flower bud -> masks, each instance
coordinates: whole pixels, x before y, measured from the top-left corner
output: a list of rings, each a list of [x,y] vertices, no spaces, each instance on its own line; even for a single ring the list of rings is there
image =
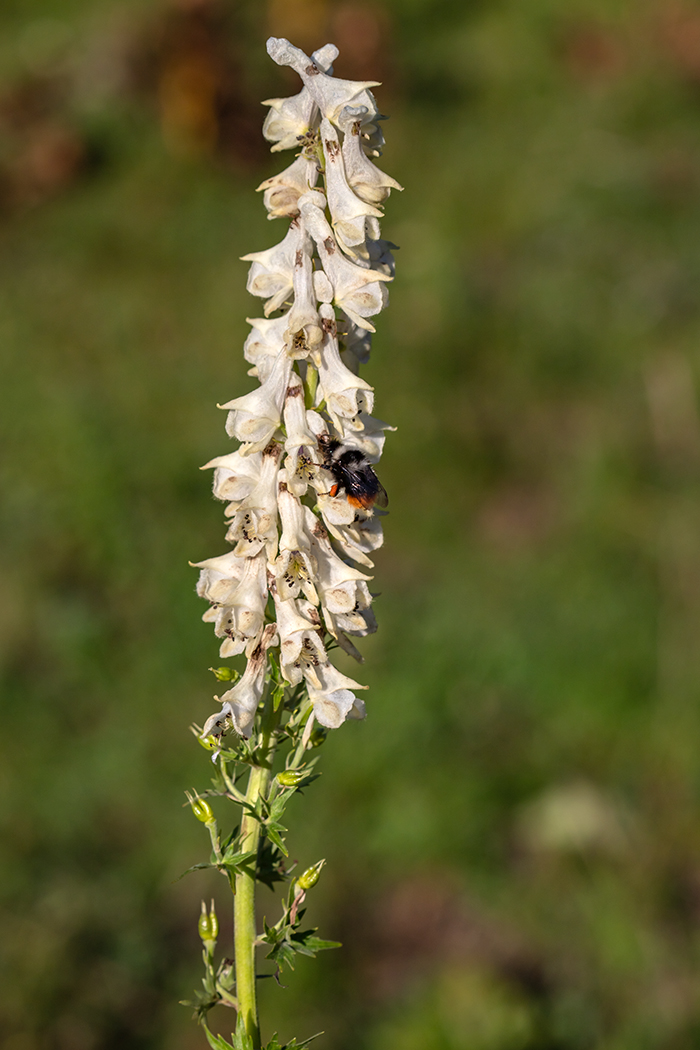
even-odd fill
[[[215,909],[214,899],[212,899],[209,913],[207,913],[205,902],[201,902],[201,913],[198,923],[198,929],[199,935],[205,946],[210,953],[213,951],[218,936],[219,930],[218,918]]]
[[[277,782],[283,787],[295,787],[305,779],[308,775],[308,771],[302,770],[286,770],[277,774]]]
[[[226,682],[235,681],[239,676],[239,672],[232,668],[223,666],[216,668],[211,667],[209,669],[214,675],[218,682]]]
[[[312,888],[318,880],[321,870],[325,863],[325,859],[322,859],[302,873],[302,874],[296,881],[296,890],[306,891]]]
[[[194,815],[199,821],[208,825],[214,822],[215,818],[211,806],[205,798],[192,796],[188,791],[187,797]]]

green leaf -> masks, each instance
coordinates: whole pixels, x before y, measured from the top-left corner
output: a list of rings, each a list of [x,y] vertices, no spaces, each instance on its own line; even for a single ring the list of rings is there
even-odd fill
[[[205,1035],[212,1050],[235,1050],[235,1046],[233,1046],[222,1037],[213,1033],[204,1024]]]
[[[194,865],[187,869],[178,876],[174,881],[176,882],[183,878],[186,875],[196,870],[208,869],[216,866],[215,864],[207,863],[199,863]]]
[[[254,1050],[252,1038],[246,1033],[245,1024],[242,1016],[239,1012],[236,1028],[236,1032],[233,1036],[234,1041],[233,1046],[233,1050]]]
[[[264,830],[266,835],[274,844],[283,853],[285,857],[289,856],[288,851],[279,833],[278,828],[282,831],[288,830],[280,825],[274,826],[266,825]]]

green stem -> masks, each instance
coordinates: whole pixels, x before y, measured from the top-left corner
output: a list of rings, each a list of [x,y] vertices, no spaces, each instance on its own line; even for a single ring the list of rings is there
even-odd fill
[[[236,975],[236,995],[239,1013],[255,1050],[260,1050],[261,1042],[257,1008],[256,985],[255,946],[257,936],[255,910],[255,865],[251,865],[252,874],[241,872],[236,875],[234,903],[234,948]],[[271,699],[268,695],[263,721],[262,738],[258,751],[260,764],[251,768],[245,801],[255,810],[260,798],[267,795],[272,773],[272,763],[276,744],[274,732],[281,714],[281,704],[277,713],[272,710]],[[261,826],[257,818],[246,808],[242,817],[240,837],[240,852],[257,851],[260,838]]]

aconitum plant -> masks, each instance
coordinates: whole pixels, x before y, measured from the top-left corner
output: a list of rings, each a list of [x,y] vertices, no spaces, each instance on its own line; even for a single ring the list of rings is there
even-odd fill
[[[304,902],[325,864],[321,859],[297,874],[289,863],[282,815],[292,795],[311,784],[319,749],[329,731],[366,714],[360,684],[336,668],[331,656],[338,648],[361,662],[354,640],[377,630],[369,586],[373,552],[383,543],[380,517],[387,498],[375,472],[389,426],[373,415],[374,391],[358,370],[369,359],[373,318],[386,306],[394,268],[391,243],[381,238],[382,203],[399,184],[373,164],[384,142],[371,82],[355,82],[332,77],[337,48],[329,43],[309,57],[284,39],[270,38],[266,46],[274,62],[294,68],[304,86],[291,98],[270,99],[263,132],[273,151],[297,150],[293,163],[260,186],[269,218],[290,220],[280,244],[242,257],[250,263],[247,290],[264,301],[263,318],[252,318],[243,353],[259,386],[221,406],[228,411],[226,430],[240,447],[211,461],[214,496],[226,503],[228,553],[199,562],[198,593],[211,604],[203,619],[213,624],[223,658],[246,656],[243,674],[226,665],[213,671],[228,688],[216,699],[221,707],[194,731],[215,765],[212,788],[188,797],[195,816],[206,825],[211,841],[211,859],[195,868],[215,868],[226,877],[234,894],[234,959],[216,960],[218,924],[215,908],[203,905],[198,929],[203,942],[204,986],[191,1004],[215,1050],[258,1050],[262,1047],[256,997],[257,962],[268,975],[293,966],[296,953],[310,955],[337,946],[304,926]],[[256,927],[255,884],[288,886],[277,922]],[[217,1004],[236,1010],[232,1045],[207,1027],[208,1012]],[[240,823],[228,834],[221,832],[208,799],[227,798],[242,809]],[[283,1050],[274,1036],[265,1050]],[[295,1039],[286,1048],[305,1046]]]

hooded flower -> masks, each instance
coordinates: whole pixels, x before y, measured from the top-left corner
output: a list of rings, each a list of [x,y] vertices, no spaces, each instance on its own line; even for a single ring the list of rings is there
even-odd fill
[[[311,94],[305,86],[300,93],[288,98],[267,99],[263,104],[271,107],[263,126],[263,134],[266,139],[274,144],[271,148],[272,152],[298,147],[300,138],[307,134],[310,129],[318,125],[319,116],[317,106]],[[325,72],[332,73],[332,64],[338,54],[338,50],[333,44],[328,44],[316,51],[312,57],[318,68]]]
[[[267,43],[268,54],[278,65],[291,66],[300,76],[306,88],[321,112],[322,116],[337,124],[339,115],[345,106],[352,105],[366,108],[366,123],[378,117],[377,105],[369,88],[379,86],[379,82],[357,82],[344,80],[327,75],[316,61],[311,59],[302,51],[292,45],[285,38],[270,38]]]
[[[264,251],[251,253],[241,257],[241,261],[251,261],[246,288],[250,294],[267,299],[264,309],[266,317],[282,306],[291,295],[293,288],[293,268],[297,250],[301,244],[304,234],[298,221],[293,220],[287,233],[280,243]]]
[[[293,276],[294,303],[287,316],[288,326],[285,337],[288,356],[296,359],[304,358],[321,343],[322,337],[321,323],[316,304],[316,297],[314,288],[312,255],[313,251],[313,243],[303,226],[303,220],[299,220],[301,233],[299,244],[295,253]]]
[[[226,423],[226,430],[229,435],[244,443],[241,451],[245,454],[261,451],[268,443],[280,426],[282,409],[291,371],[291,361],[283,348],[279,353],[267,378],[260,387],[247,394],[219,406],[230,411]]]
[[[219,736],[225,732],[227,719],[231,721],[236,732],[246,738],[250,737],[257,708],[263,693],[267,663],[267,650],[274,641],[277,632],[275,624],[270,624],[265,629],[257,646],[251,653],[244,673],[239,682],[221,697],[215,697],[222,705],[221,712],[210,716],[205,723],[201,734],[205,738],[210,735]]]
[[[374,332],[374,326],[366,319],[381,311],[388,301],[388,292],[383,283],[392,280],[387,274],[371,271],[353,263],[340,252],[328,223],[311,192],[300,199],[300,209],[307,229],[315,241],[323,268],[334,290],[334,303],[339,307],[360,327]]]
[[[364,717],[364,704],[356,698],[352,690],[367,688],[341,673],[329,662],[315,667],[306,674],[309,698],[312,703],[315,716],[318,722],[325,727],[333,729],[338,728],[355,711],[354,717]]]
[[[382,217],[382,210],[359,198],[350,186],[347,179],[343,155],[337,133],[329,121],[324,118],[321,123],[321,138],[326,164],[327,198],[332,220],[332,225],[341,248],[348,254],[355,257],[367,257],[366,241],[368,237],[379,238],[379,228],[377,219]]]
[[[309,512],[289,489],[285,477],[278,485],[278,505],[282,528],[279,551],[274,568],[277,592],[281,600],[299,597],[302,592],[310,602],[318,605],[318,597],[314,583],[317,572],[317,563],[312,551],[312,539],[308,532],[304,512]],[[312,514],[315,523],[318,519]]]
[[[247,322],[253,327],[244,344],[244,358],[254,366],[247,374],[254,375],[263,384],[268,377],[281,351],[285,346],[285,334],[289,326],[289,312],[273,319],[263,318],[246,318]]]
[[[361,200],[374,205],[382,203],[389,195],[392,189],[402,191],[403,187],[395,180],[376,167],[365,154],[362,143],[362,123],[367,114],[364,108],[345,107],[340,115],[339,124],[344,134],[342,152],[345,175],[349,186]]]
[[[327,409],[337,428],[342,429],[340,418],[353,419],[364,411],[371,412],[374,399],[373,389],[367,382],[349,370],[342,361],[339,353],[333,309],[329,304],[321,304],[320,311],[324,324],[324,335],[323,344],[317,358],[320,385],[327,405]]]
[[[319,473],[319,455],[317,435],[325,430],[325,423],[318,413],[306,410],[302,383],[298,376],[292,375],[286,397],[284,411],[284,420],[287,436],[284,447],[288,457],[285,462],[287,488],[297,497],[305,495],[309,484]]]
[[[262,457],[262,465],[258,482],[247,497],[240,502],[233,513],[233,517],[226,535],[228,541],[236,544],[234,552],[237,557],[244,558],[254,557],[266,546],[269,558],[274,558],[277,544],[277,477],[281,446],[272,442],[265,450]]]
[[[298,198],[316,185],[319,170],[318,161],[302,152],[286,170],[267,179],[257,188],[257,192],[264,191],[263,200],[270,220],[280,217],[295,218],[298,214]]]
[[[203,616],[203,621],[214,623],[216,636],[224,640],[220,648],[220,656],[224,658],[237,655],[245,651],[259,637],[263,627],[267,592],[266,563],[265,555],[241,560],[240,577],[236,580],[232,578],[228,591],[222,604],[214,604]],[[203,563],[199,563],[204,566],[199,585],[207,598],[212,592],[212,587],[205,588],[207,581],[205,574],[211,570]],[[219,589],[223,591],[221,583]]]

